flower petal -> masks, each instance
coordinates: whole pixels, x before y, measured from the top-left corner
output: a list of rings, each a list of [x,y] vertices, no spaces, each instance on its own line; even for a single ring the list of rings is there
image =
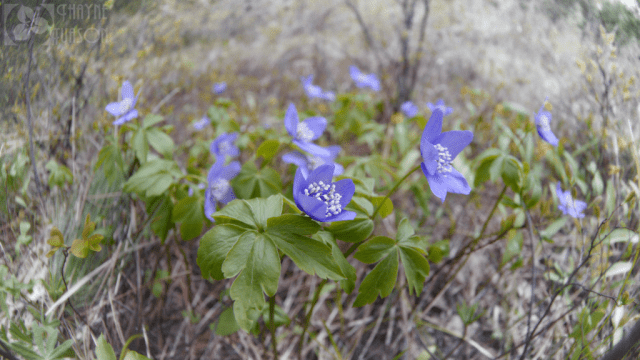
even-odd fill
[[[326,149],[318,145],[311,143],[307,142],[303,142],[299,140],[294,139],[292,142],[304,151],[320,157],[328,157],[330,156],[330,152]]]
[[[290,152],[282,156],[282,160],[283,162],[296,165],[302,172],[305,178],[309,176],[307,157],[299,152]]]
[[[422,135],[421,142],[427,141],[432,144],[436,144],[435,139],[438,136],[442,133],[443,113],[439,111],[434,111],[425,127]]]
[[[212,197],[210,188],[207,187],[205,191],[204,207],[204,211],[207,218],[208,218],[212,221],[214,221],[213,217],[211,216],[216,210],[215,206],[215,202]]]
[[[307,187],[308,185],[307,177],[304,176],[300,167],[296,171],[293,184],[293,193],[294,199],[299,208],[302,206],[298,203],[298,199],[300,195],[304,196],[303,191],[303,189]]]
[[[460,152],[465,147],[470,144],[473,139],[473,132],[466,130],[464,131],[450,131],[442,133],[435,139],[435,143],[438,143],[447,148],[452,159],[454,159]]]
[[[211,183],[216,179],[220,177],[220,174],[223,168],[224,159],[216,159],[216,160],[209,170],[207,178],[208,183]]]
[[[130,111],[123,115],[124,121],[122,122],[127,122],[133,119],[138,117],[138,111],[135,109],[130,110]]]
[[[313,197],[307,196],[303,194],[305,193],[300,193],[298,199],[298,207],[310,217],[315,220],[322,222],[326,221],[326,217],[327,205],[322,201]]]
[[[548,143],[554,146],[558,146],[559,141],[557,137],[553,133],[550,129],[543,129],[542,127],[538,126],[537,127],[537,131],[541,138]]]
[[[323,221],[329,222],[338,221],[346,221],[355,219],[356,215],[357,215],[355,212],[351,211],[344,210],[337,215],[330,216]]]
[[[364,83],[368,86],[373,90],[375,91],[379,91],[380,89],[380,83],[376,75],[372,73],[367,75],[366,75]]]
[[[226,193],[222,195],[222,197],[219,201],[223,204],[227,204],[233,200],[235,199],[235,195],[231,186],[229,186]]]
[[[339,176],[340,175],[344,172],[344,168],[341,164],[335,163],[332,164],[335,166],[335,167],[333,175],[335,176]]]
[[[349,204],[355,192],[355,185],[351,179],[343,179],[333,183],[335,186],[335,191],[341,195],[340,204],[344,207]]]
[[[357,80],[361,73],[359,69],[355,65],[351,65],[349,69],[350,75],[353,80],[357,82]]]
[[[122,99],[128,98],[133,99],[134,97],[134,92],[133,87],[129,81],[124,81],[121,89],[121,93]]]
[[[302,122],[313,132],[313,136],[310,140],[315,140],[319,138],[324,131],[327,125],[327,120],[323,117],[310,117]]]
[[[428,180],[429,186],[433,194],[444,202],[447,193],[446,186],[443,182],[439,174],[438,173],[430,174],[427,170],[424,163],[421,163],[422,170]]]
[[[311,172],[311,173],[307,179],[308,183],[318,182],[318,184],[321,180],[324,184],[331,184],[334,170],[334,164],[326,164],[320,166]]]
[[[285,114],[284,123],[285,123],[285,127],[288,132],[294,139],[297,135],[297,128],[299,120],[296,108],[294,104],[291,102]]]
[[[424,132],[423,137],[420,144],[420,149],[423,160],[428,167],[431,163],[435,163],[438,158],[438,150],[435,149],[434,145],[425,139]],[[430,173],[433,173],[433,169],[429,167]]]
[[[233,161],[226,166],[222,168],[219,177],[224,179],[226,180],[230,180],[237,176],[241,169],[240,163],[237,161]]]
[[[122,108],[123,108],[120,102],[112,102],[107,105],[105,109],[108,112],[112,115],[114,116],[118,116],[122,115]]]
[[[453,193],[468,195],[472,191],[465,177],[459,172],[455,168],[451,168],[451,172],[448,173],[442,176],[447,184],[447,191]]]

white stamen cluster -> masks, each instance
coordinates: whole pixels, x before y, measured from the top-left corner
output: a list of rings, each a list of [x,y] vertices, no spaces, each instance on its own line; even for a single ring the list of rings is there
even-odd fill
[[[440,144],[433,145],[438,152],[438,161],[437,159],[438,164],[437,169],[438,173],[447,173],[452,171],[452,167],[450,163],[452,159],[447,147],[444,147]]]
[[[544,114],[539,117],[539,125],[542,129],[546,130],[550,130],[550,125],[549,118],[545,115]]]
[[[325,161],[321,158],[317,156],[307,157],[308,161],[308,165],[307,166],[310,171],[312,171],[319,167],[320,166],[325,164]]]
[[[297,139],[298,139],[304,142],[310,142],[312,139],[314,134],[304,122],[302,122],[297,125],[296,133],[297,131]]]
[[[325,184],[321,181],[317,182],[313,182],[304,190],[304,194],[308,196],[313,197],[324,202],[327,206],[327,211],[325,215],[327,217],[340,214],[342,211],[342,207],[340,203],[342,197],[340,193],[336,193],[334,184]]]
[[[223,197],[228,191],[230,187],[230,185],[228,181],[222,178],[217,178],[210,184],[211,196],[217,201],[221,201]]]
[[[231,144],[228,142],[230,141],[223,141],[218,144],[218,149],[220,154],[226,154],[231,148]]]
[[[121,113],[123,114],[129,111],[133,106],[133,99],[129,98],[124,98],[120,103]]]
[[[571,208],[576,209],[575,202],[572,198],[569,192],[565,196],[565,203],[567,208]]]

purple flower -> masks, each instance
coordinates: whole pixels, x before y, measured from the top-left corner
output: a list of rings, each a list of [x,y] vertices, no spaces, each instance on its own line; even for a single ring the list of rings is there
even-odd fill
[[[360,71],[356,66],[352,65],[350,68],[350,74],[355,83],[358,88],[368,87],[375,91],[380,91],[380,83],[376,75],[372,73],[370,74],[365,74]]]
[[[286,130],[294,138],[293,143],[303,150],[316,155],[326,157],[330,156],[330,152],[326,149],[310,142],[315,140],[321,136],[327,124],[326,118],[320,117],[312,117],[300,122],[295,105],[291,103],[286,112],[284,120]]]
[[[565,215],[568,214],[575,218],[582,218],[585,216],[583,212],[586,209],[587,205],[585,202],[578,200],[573,199],[569,190],[563,192],[560,185],[560,182],[557,182],[556,190],[556,194],[560,203],[558,207]]]
[[[212,215],[216,210],[217,203],[226,204],[235,199],[235,195],[229,181],[235,177],[240,171],[240,163],[236,161],[231,162],[228,166],[223,166],[224,160],[217,160],[212,166],[207,176],[208,185],[205,191],[205,200],[204,207],[205,215],[212,221],[214,221]]]
[[[471,189],[463,175],[453,168],[451,164],[453,160],[460,152],[466,146],[473,140],[473,133],[470,131],[451,131],[442,133],[442,122],[446,109],[443,103],[441,107],[434,107],[433,112],[423,132],[420,145],[421,154],[423,158],[421,165],[423,172],[428,180],[432,193],[444,202],[447,192],[465,194],[469,194]]]
[[[332,178],[334,171],[334,165],[322,165],[310,173],[308,177],[304,176],[301,168],[298,168],[295,175],[293,187],[293,194],[294,200],[299,209],[316,221],[325,222],[352,220],[357,216],[355,212],[343,210],[343,207],[349,203],[355,191],[355,185],[351,179],[345,179],[332,183]]]
[[[134,97],[133,87],[129,81],[124,81],[121,90],[121,94],[122,100],[119,102],[114,102],[107,105],[105,110],[118,118],[113,123],[113,125],[120,125],[133,119],[138,117],[138,112],[134,107],[137,101],[139,95]]]
[[[558,139],[552,132],[550,127],[550,123],[552,116],[550,112],[544,110],[544,102],[539,111],[535,116],[535,123],[537,128],[537,132],[543,140],[554,146],[558,146]],[[545,101],[546,102],[548,98],[546,98]]]
[[[198,121],[193,124],[193,127],[197,130],[203,130],[209,123],[210,125],[210,119],[205,115],[204,115],[201,120]]]
[[[226,82],[218,82],[220,83],[216,83],[213,85],[213,89],[214,93],[218,94],[218,95],[223,93],[226,91],[227,87],[227,86]]]
[[[417,106],[413,103],[410,101],[405,101],[401,106],[401,110],[407,117],[411,118],[417,115],[419,110]]]
[[[233,133],[229,134],[225,133],[222,133],[211,143],[210,148],[210,152],[217,157],[222,157],[223,161],[225,156],[235,157],[239,155],[239,150],[234,143],[239,133]]]
[[[305,155],[299,152],[291,152],[281,156],[284,162],[297,165],[302,172],[303,177],[308,177],[310,172],[323,165],[335,165],[333,176],[338,176],[342,174],[344,170],[343,166],[334,162],[335,159],[341,150],[340,146],[335,146],[330,146],[326,148],[330,154],[329,156]]]
[[[323,91],[319,86],[312,84],[313,79],[314,75],[310,75],[306,77],[300,77],[305,91],[308,97],[312,99],[315,98],[319,98],[330,101],[335,101],[335,93],[327,91]]]
[[[447,116],[453,112],[453,108],[449,107],[446,107],[444,101],[440,98],[436,103],[435,105],[431,103],[426,104],[429,109],[433,112],[437,109],[441,111],[443,115],[443,116]]]

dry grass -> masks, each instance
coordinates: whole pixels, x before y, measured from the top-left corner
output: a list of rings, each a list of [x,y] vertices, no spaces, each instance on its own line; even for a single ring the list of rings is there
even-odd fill
[[[74,171],[74,185],[63,191],[53,191],[30,220],[38,226],[30,251],[10,267],[22,280],[45,279],[48,271],[59,274],[62,259],[59,255],[49,263],[42,259],[51,225],[61,228],[66,238],[73,238],[87,213],[102,215],[102,227],[113,227],[110,255],[87,264],[74,263],[76,281],[87,275],[88,285],[70,297],[77,314],[54,309],[80,357],[91,358],[94,339],[102,333],[118,352],[131,335],[143,333],[144,337],[133,341],[130,348],[155,359],[270,359],[270,332],[259,338],[240,332],[224,337],[214,335],[209,326],[232,301],[224,295],[232,280],[211,282],[202,279],[195,261],[198,241],[177,244],[172,234],[163,245],[145,229],[145,208],[118,192],[118,184],[108,185],[91,168],[112,120],[102,109],[115,98],[122,79],[130,79],[141,92],[138,110],[144,114],[156,110],[175,126],[174,141],[188,145],[194,136],[188,124],[203,114],[214,99],[210,85],[221,80],[229,84],[227,95],[240,105],[237,116],[247,115],[254,124],[281,125],[276,115],[291,101],[299,101],[304,95],[298,77],[313,73],[318,85],[341,92],[350,88],[347,69],[352,62],[383,75],[383,96],[392,96],[393,80],[366,48],[354,17],[340,1],[215,1],[163,1],[109,15],[107,40],[100,51],[88,54],[83,44],[60,46],[38,52],[33,75],[41,85],[34,103],[39,156],[44,164],[50,153]],[[433,265],[422,295],[410,297],[405,288],[362,308],[352,308],[355,294],[347,295],[328,285],[314,311],[301,357],[298,351],[302,320],[320,280],[302,272],[285,258],[276,301],[292,319],[291,325],[277,329],[281,359],[391,359],[405,349],[405,359],[415,359],[427,348],[460,360],[493,358],[527,339],[527,316],[533,289],[535,311],[531,321],[548,309],[548,314],[539,327],[545,331],[533,340],[530,358],[562,359],[572,346],[566,339],[576,315],[564,297],[582,305],[585,298],[596,296],[574,287],[554,302],[548,301],[558,287],[541,275],[555,263],[568,268],[574,223],[557,236],[553,245],[537,242],[533,251],[526,235],[522,254],[526,265],[514,271],[499,267],[504,245],[499,234],[485,237],[461,268],[454,260]],[[547,94],[554,105],[554,117],[562,126],[558,133],[568,138],[585,127],[583,120],[591,114],[601,123],[596,106],[584,96],[583,81],[574,60],[588,57],[595,49],[570,23],[555,26],[532,9],[512,2],[433,1],[427,36],[427,53],[414,98],[421,103],[445,97],[460,119],[472,119],[461,90],[464,86],[486,90],[492,96],[477,100],[477,113],[490,120],[496,103],[509,100],[536,111]],[[430,218],[419,232],[434,239],[450,239],[452,257],[470,245],[502,189],[489,186],[473,197],[448,199],[442,216]],[[374,37],[392,53],[398,46],[393,27],[399,16],[386,1],[361,2],[360,8],[374,31]],[[19,121],[8,126],[2,152],[16,152],[25,146],[24,110],[17,104],[14,113]],[[454,305],[460,303],[478,304],[485,312],[478,322],[465,329]],[[151,292],[153,280],[145,281],[145,271],[155,272],[165,268],[170,274],[159,299]],[[496,234],[509,211],[500,207],[497,217],[488,223],[486,234]],[[632,73],[631,54],[638,49],[634,45],[618,56],[620,69]],[[629,105],[618,109],[618,118],[638,116],[638,110]],[[360,280],[371,267],[353,262]],[[583,229],[596,229],[601,218],[583,222]],[[184,309],[200,316],[194,324],[181,314]],[[634,182],[621,181],[622,194],[633,190]],[[530,260],[535,253],[537,276],[533,284]],[[81,88],[72,81],[86,65]],[[51,307],[51,299],[42,293],[35,300]],[[508,353],[506,358],[518,358],[521,347]],[[19,303],[11,311],[29,316]],[[579,275],[585,279],[598,275],[588,270]],[[630,296],[637,299],[638,287],[630,289]],[[608,159],[620,164],[618,153]],[[535,218],[535,222],[546,223],[552,219]],[[65,132],[70,122],[74,134]],[[620,248],[610,256],[620,256]],[[636,135],[640,129],[632,122]]]

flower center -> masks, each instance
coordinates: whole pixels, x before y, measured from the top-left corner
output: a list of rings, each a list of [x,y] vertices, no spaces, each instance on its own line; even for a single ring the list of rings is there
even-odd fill
[[[302,122],[297,125],[297,138],[300,140],[304,142],[309,142],[311,141],[313,137],[313,133],[305,123]]]
[[[219,143],[218,148],[220,154],[227,154],[231,148],[231,143],[230,145],[229,141],[223,141]]]
[[[228,181],[222,178],[216,178],[210,185],[211,195],[215,201],[221,201],[223,197],[228,191],[230,187],[230,185]]]
[[[550,125],[549,118],[545,115],[544,114],[540,116],[539,121],[539,125],[542,129],[546,130],[550,130]]]
[[[312,156],[314,157],[308,157],[308,162],[307,166],[310,171],[312,171],[319,167],[320,166],[325,164],[325,161],[321,158],[317,156]]]
[[[566,194],[565,197],[565,202],[567,207],[570,208],[575,209],[575,203],[570,194]]]
[[[447,147],[443,147],[440,143],[433,146],[438,151],[438,155],[437,164],[438,162],[437,169],[438,173],[447,173],[452,171],[452,167],[450,163],[452,159]]]
[[[123,114],[129,111],[133,106],[133,99],[129,98],[124,98],[120,103],[121,110]]]
[[[327,210],[325,216],[329,217],[333,215],[337,215],[342,212],[342,207],[340,201],[343,195],[336,193],[334,184],[325,184],[321,181],[317,182],[313,182],[304,190],[304,194],[308,196],[313,197],[324,202],[327,206]]]

